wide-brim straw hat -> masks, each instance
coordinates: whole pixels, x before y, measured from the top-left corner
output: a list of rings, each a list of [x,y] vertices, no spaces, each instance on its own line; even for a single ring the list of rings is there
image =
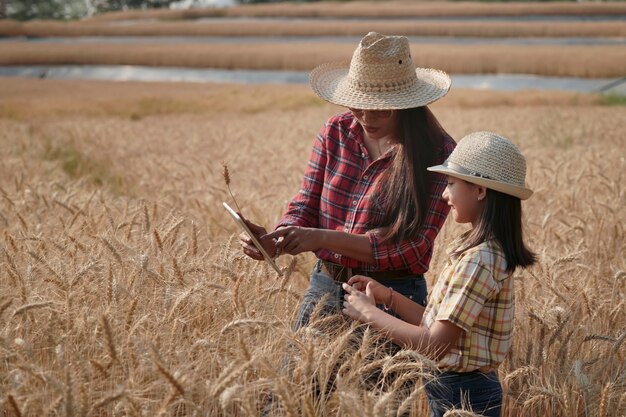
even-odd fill
[[[427,168],[430,171],[441,173],[457,178],[525,200],[533,194],[532,190],[526,187],[525,181],[526,171],[526,159],[517,147],[510,140],[491,132],[474,132],[461,139],[458,145],[443,164]]]
[[[355,109],[372,110],[402,109],[425,106],[444,96],[449,90],[451,83],[449,75],[442,71],[426,68],[416,68],[411,57],[408,38],[401,36],[385,36],[371,31],[361,40],[350,61],[328,63],[319,66],[310,73],[310,85],[314,92],[323,99],[335,104]]]

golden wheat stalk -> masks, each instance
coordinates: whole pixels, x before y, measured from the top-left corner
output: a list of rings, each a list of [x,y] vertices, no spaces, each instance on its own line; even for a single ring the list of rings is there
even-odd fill
[[[112,362],[119,362],[118,356],[115,344],[113,333],[108,319],[106,315],[102,315],[101,320],[102,327],[103,327],[106,338],[108,351],[111,358]]]
[[[230,174],[227,163],[226,162],[222,162],[223,168],[223,178],[225,183],[227,187],[228,192],[232,200],[237,208],[237,210],[240,214],[243,213],[235,197],[234,196],[230,187],[231,179]]]

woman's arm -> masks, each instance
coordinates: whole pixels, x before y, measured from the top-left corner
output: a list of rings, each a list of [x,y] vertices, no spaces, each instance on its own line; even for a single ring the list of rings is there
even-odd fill
[[[367,324],[379,331],[385,333],[390,340],[404,348],[414,349],[436,360],[445,355],[458,339],[463,330],[449,321],[436,321],[429,329],[423,326],[412,324],[392,316],[379,309],[373,304],[374,300],[371,296],[345,284],[343,289],[346,291],[343,312],[352,318]]]
[[[367,263],[373,263],[372,250],[369,239],[366,235],[360,235],[337,231],[322,229],[310,228],[295,226],[287,226],[276,230],[274,232],[261,236],[261,239],[278,239],[276,245],[281,253],[287,253],[294,255],[308,251],[315,251],[323,248],[353,259]]]
[[[413,269],[416,264],[420,270],[428,270],[435,239],[444,223],[450,208],[447,203],[442,197],[447,182],[445,176],[438,174],[434,174],[429,194],[427,214],[416,236],[410,239],[406,239],[398,243],[390,241],[383,241],[380,235],[376,230],[368,231],[366,234],[370,240],[375,266],[380,270],[405,269]]]

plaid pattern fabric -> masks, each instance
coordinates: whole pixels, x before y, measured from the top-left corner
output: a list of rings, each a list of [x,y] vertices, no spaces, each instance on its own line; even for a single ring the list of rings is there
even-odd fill
[[[514,282],[511,272],[506,271],[507,264],[504,254],[496,241],[490,240],[467,250],[459,256],[451,256],[429,296],[428,305],[423,316],[423,324],[429,328],[438,320],[447,320],[464,330],[456,343],[438,363],[441,370],[461,372],[495,370],[504,359],[511,346],[514,315]],[[449,254],[462,242],[458,239],[450,246]]]
[[[427,216],[417,236],[398,243],[383,242],[373,229],[384,226],[378,220],[382,214],[373,203],[370,197],[375,188],[377,180],[392,162],[396,147],[374,162],[370,160],[364,142],[362,128],[351,113],[347,112],[331,118],[320,131],[316,138],[300,190],[291,202],[276,227],[293,225],[343,231],[355,234],[367,234],[372,246],[375,264],[367,264],[324,249],[315,252],[318,258],[354,268],[372,271],[407,269],[418,275],[427,271],[432,253],[434,241],[448,214],[449,208],[441,196],[446,185],[446,176],[434,173],[429,195]],[[456,144],[452,139],[446,139],[432,164],[440,164],[449,156]]]

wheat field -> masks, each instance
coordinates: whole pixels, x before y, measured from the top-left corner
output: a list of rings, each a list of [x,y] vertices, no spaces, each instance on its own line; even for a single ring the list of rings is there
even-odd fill
[[[364,21],[311,19],[293,21],[280,19],[244,18],[239,21],[231,19],[220,20],[216,18],[209,22],[171,21],[139,21],[130,25],[114,24],[94,18],[94,19],[74,22],[62,22],[45,20],[28,22],[0,21],[0,35],[10,37],[69,37],[92,36],[194,36],[202,37],[219,36],[305,37],[310,36],[360,36],[371,31],[402,34],[406,36],[473,37],[493,38],[504,37],[516,38],[531,37],[557,37],[623,38],[626,34],[626,26],[620,21],[604,21],[600,23],[592,21],[540,21],[536,22],[512,21],[465,22],[461,21],[423,21],[417,23],[411,19],[374,20]]]
[[[298,301],[306,287],[313,256],[281,257],[278,262],[287,272],[280,278],[264,264],[245,259],[238,248],[236,228],[220,205],[230,199],[224,180],[222,161],[228,165],[231,188],[245,215],[270,228],[298,188],[314,135],[327,117],[340,109],[317,100],[304,86],[242,86],[0,79],[0,228],[0,345],[1,349],[0,416],[256,416],[271,397],[272,416],[424,416],[428,407],[420,384],[430,365],[427,359],[407,350],[390,357],[377,335],[339,316],[315,317],[310,327],[295,334],[289,329]],[[626,133],[624,106],[607,106],[595,95],[455,91],[432,107],[435,114],[456,140],[475,130],[492,130],[513,139],[528,157],[529,183],[536,193],[524,205],[528,243],[540,255],[538,266],[516,273],[516,326],[512,352],[499,370],[506,394],[504,416],[578,416],[617,417],[626,415],[626,263],[625,259]],[[447,222],[439,236],[427,280],[431,286],[444,263],[444,246],[465,227]],[[470,417],[470,411],[449,414]]]
[[[155,9],[139,10],[131,10],[105,13],[95,16],[96,21],[112,21],[138,19],[157,19],[166,20],[193,19],[205,17],[273,17],[278,16],[299,17],[331,17],[390,18],[424,17],[519,16],[534,15],[557,16],[606,15],[625,14],[626,6],[618,1],[590,3],[556,2],[531,2],[489,3],[474,1],[449,2],[445,1],[402,0],[384,1],[350,1],[346,2],[328,1],[301,3],[249,4],[225,8],[213,8],[178,10]]]
[[[323,63],[333,61],[344,61],[351,56],[354,46],[348,43],[307,41],[280,43],[201,44],[186,43],[180,44],[119,44],[97,43],[59,44],[33,43],[7,41],[0,43],[0,65],[134,65],[160,67],[166,66],[173,67],[263,70],[291,70],[308,71]],[[593,78],[621,78],[626,72],[625,47],[617,45],[574,46],[532,45],[475,45],[470,48],[464,45],[449,45],[425,44],[411,47],[412,55],[416,66],[441,69],[449,73],[460,74],[531,74],[549,76]]]

